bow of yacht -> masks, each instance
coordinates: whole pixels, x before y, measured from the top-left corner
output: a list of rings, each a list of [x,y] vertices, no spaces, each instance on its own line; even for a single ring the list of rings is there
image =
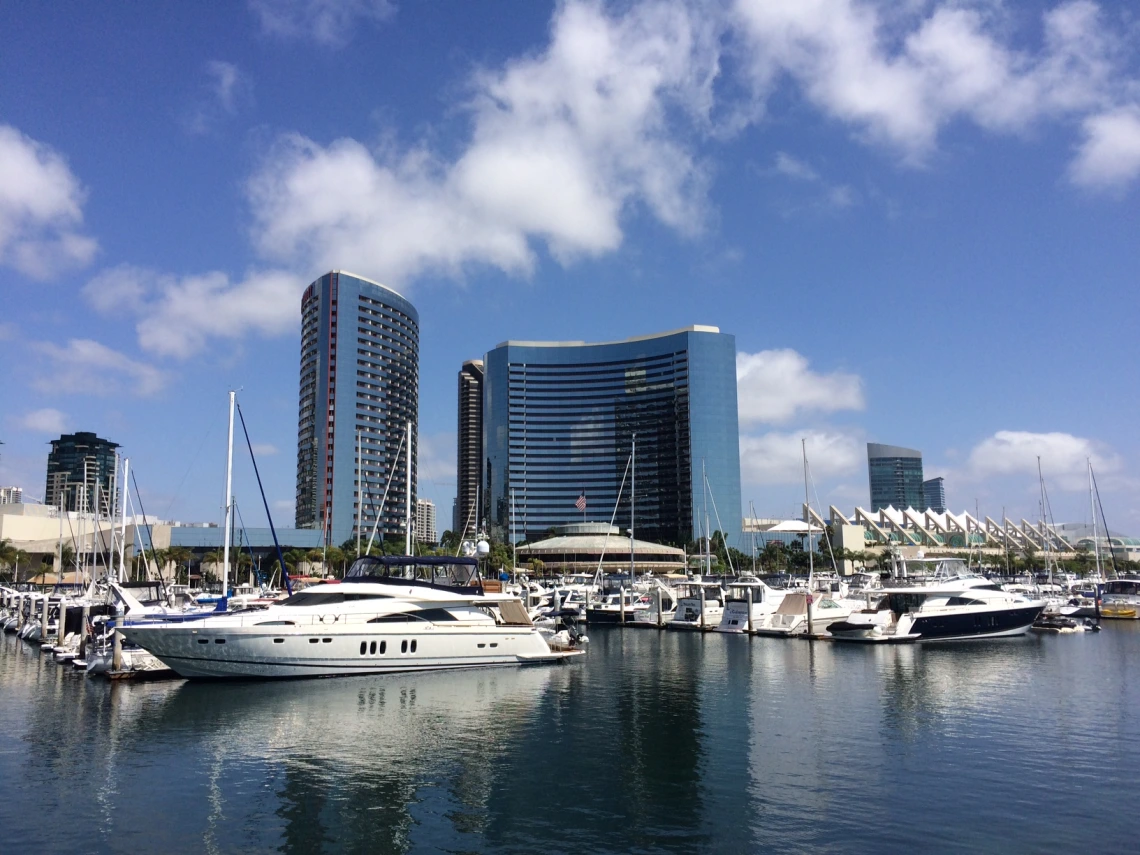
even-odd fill
[[[287,678],[444,669],[560,661],[583,653],[579,648],[555,649],[533,624],[519,598],[498,593],[496,584],[486,584],[479,578],[476,559],[395,556],[358,558],[344,580],[315,585],[269,607],[209,615],[196,620],[158,621],[122,626],[122,635],[152,653],[181,676],[192,678]]]

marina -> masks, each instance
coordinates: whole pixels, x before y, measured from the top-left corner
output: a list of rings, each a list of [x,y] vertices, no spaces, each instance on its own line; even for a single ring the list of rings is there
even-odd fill
[[[1140,649],[1140,623],[1121,620],[1095,635],[1037,635],[958,645],[846,646],[707,632],[628,632],[616,627],[592,628],[589,654],[565,666],[358,676],[332,680],[217,683],[100,681],[55,664],[12,633],[0,636],[0,774],[10,787],[0,806],[5,848],[14,851],[312,851],[627,852],[1059,851],[1088,844],[1093,822],[1098,852],[1132,852],[1135,836],[1128,808],[1133,770],[1140,761],[1140,691],[1129,670]]]

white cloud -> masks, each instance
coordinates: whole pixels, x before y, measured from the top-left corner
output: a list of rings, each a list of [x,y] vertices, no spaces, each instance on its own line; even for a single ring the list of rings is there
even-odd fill
[[[391,0],[250,0],[250,6],[258,19],[264,33],[284,39],[311,39],[321,45],[339,48],[350,40],[357,23],[380,23],[392,16],[397,8]]]
[[[1140,175],[1140,107],[1130,106],[1088,117],[1083,124],[1085,138],[1071,167],[1070,178],[1075,184],[1096,189],[1108,189],[1117,188]]]
[[[1117,67],[1116,42],[1104,24],[1099,6],[1086,0],[1065,3],[1044,14],[1042,47],[1036,53],[1012,47],[1008,24],[998,4],[958,2],[900,4],[859,0],[736,0],[733,16],[747,46],[746,64],[758,99],[767,99],[786,77],[797,83],[807,99],[828,116],[849,125],[868,138],[900,150],[911,162],[922,162],[935,147],[939,132],[952,121],[967,120],[994,132],[1021,132],[1040,119],[1082,115],[1101,110],[1130,86]]]
[[[1038,456],[1047,487],[1073,491],[1088,490],[1087,462],[1090,458],[1098,477],[1118,475],[1124,463],[1117,454],[1096,441],[1061,432],[1039,433],[1023,431],[999,431],[974,446],[969,455],[967,465],[969,477],[978,480],[1007,475],[1026,475],[1036,481],[1038,470]]]
[[[270,337],[295,329],[299,323],[299,299],[305,283],[294,274],[277,270],[251,271],[241,281],[231,281],[227,274],[216,271],[194,276],[178,277],[126,265],[102,271],[83,288],[84,297],[98,310],[105,313],[122,312],[140,316],[136,328],[140,346],[145,350],[159,355],[185,359],[203,350],[211,339],[239,339],[250,331]]]
[[[802,484],[804,480],[802,440],[806,439],[808,461],[813,480],[848,474],[858,469],[865,461],[864,452],[860,442],[854,437],[846,434],[817,430],[808,430],[795,433],[769,432],[759,436],[744,435],[740,436],[742,481],[751,485]]]
[[[150,365],[133,360],[121,353],[92,340],[72,339],[65,348],[45,341],[33,345],[33,349],[44,355],[49,363],[49,370],[36,378],[34,385],[43,392],[89,394],[105,396],[128,394],[144,397],[154,395],[166,385],[167,375]]]
[[[457,470],[456,468],[457,440],[455,432],[442,432],[434,434],[424,434],[419,436],[419,447],[417,451],[417,472],[420,482],[455,484]]]
[[[264,456],[272,456],[280,453],[276,446],[268,443],[253,443],[252,448],[255,455]]]
[[[34,279],[47,280],[67,270],[84,266],[92,260],[98,248],[96,241],[77,232],[83,221],[82,210],[85,194],[63,157],[51,148],[24,135],[11,126],[0,125],[0,262],[16,269]]]
[[[244,76],[237,66],[232,63],[219,60],[214,60],[207,63],[207,73],[213,84],[213,92],[220,106],[227,112],[232,114],[236,111],[238,100],[243,90],[248,84]]]
[[[759,423],[783,424],[805,412],[834,412],[844,410],[860,410],[864,408],[863,381],[858,375],[839,372],[820,374],[811,370],[807,359],[793,349],[763,351],[753,354],[737,353],[737,373],[739,420],[743,426]]]
[[[466,264],[487,264],[513,274],[526,273],[534,266],[533,242],[541,242],[563,263],[613,250],[622,242],[621,218],[632,206],[642,205],[667,226],[690,235],[702,226],[705,175],[671,123],[678,113],[702,123],[708,107],[708,82],[716,72],[717,51],[702,23],[677,4],[652,3],[633,7],[620,17],[611,17],[596,3],[570,3],[558,6],[545,52],[474,74],[467,108],[474,124],[469,142],[453,161],[439,158],[425,148],[374,153],[355,140],[341,139],[324,146],[299,135],[284,136],[249,185],[256,245],[264,256],[321,268],[334,265],[373,271],[386,281],[401,283],[427,270],[457,275]]]
[[[62,434],[66,431],[68,417],[62,412],[56,409],[44,408],[27,413],[17,420],[18,426],[27,430],[49,434]]]

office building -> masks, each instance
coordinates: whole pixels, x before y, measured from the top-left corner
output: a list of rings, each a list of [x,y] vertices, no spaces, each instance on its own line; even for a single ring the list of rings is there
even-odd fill
[[[462,537],[471,537],[478,531],[480,520],[476,518],[475,511],[479,490],[483,443],[483,407],[484,365],[481,360],[472,360],[464,363],[458,377],[457,482],[456,507],[453,516],[453,530]]]
[[[876,511],[888,507],[899,509],[912,508],[918,510],[924,510],[922,454],[919,450],[874,443],[867,443],[871,510]]]
[[[92,432],[79,432],[74,434],[64,434],[57,440],[52,440],[47,463],[47,474],[44,504],[49,506],[87,513],[97,512],[108,517],[118,506],[116,476],[117,464],[115,450],[118,444],[98,437]]]
[[[946,513],[946,498],[944,482],[944,478],[942,476],[923,481],[923,495],[924,509],[932,510],[938,513]]]
[[[706,509],[711,529],[723,529],[732,545],[738,545],[741,521],[740,471],[734,338],[713,327],[695,326],[681,330],[611,343],[507,341],[485,356],[482,503],[494,536],[511,537],[513,509],[515,539],[537,540],[552,528],[575,523],[611,520],[620,489],[615,522],[624,532],[631,526],[629,458],[636,435],[636,512],[632,519],[638,539],[678,545],[696,539],[704,529]]]
[[[407,500],[415,501],[418,406],[418,313],[409,301],[385,286],[348,272],[332,270],[312,283],[302,295],[302,315],[296,503],[296,527],[324,529],[326,542],[336,545],[355,536],[358,518],[367,537],[376,523],[378,535],[402,535],[406,532]],[[407,477],[406,453],[411,448],[411,479]],[[379,506],[391,475],[391,484],[382,510]],[[405,442],[405,425],[411,423],[411,433]],[[363,463],[358,473],[358,452]],[[364,499],[358,508],[358,494]]]
[[[417,542],[425,544],[435,544],[439,542],[436,525],[436,509],[434,503],[427,499],[418,499],[416,503],[416,524],[415,533]]]
[[[22,488],[15,486],[9,487],[0,487],[0,505],[15,504],[22,504]]]

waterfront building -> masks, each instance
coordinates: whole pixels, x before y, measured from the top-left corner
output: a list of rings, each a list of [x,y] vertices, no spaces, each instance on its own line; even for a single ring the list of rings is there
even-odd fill
[[[888,507],[924,510],[922,456],[920,451],[912,449],[875,443],[867,443],[871,510],[876,511]]]
[[[734,337],[707,325],[609,343],[506,341],[485,356],[483,507],[495,536],[511,537],[513,508],[514,538],[534,540],[554,527],[597,519],[610,520],[636,435],[636,536],[649,541],[680,544],[697,539],[705,528],[706,510],[711,529],[721,528],[734,546],[740,537],[740,471]],[[614,520],[623,532],[631,526],[629,476]]]
[[[52,440],[47,462],[45,504],[68,511],[95,512],[108,517],[117,506],[116,461],[115,450],[119,444],[100,438],[90,431],[63,435],[57,440]]]
[[[344,271],[333,270],[317,279],[304,292],[301,303],[302,316],[296,498],[296,527],[324,530],[327,543],[339,544],[355,535],[359,518],[366,537],[379,517],[378,536],[405,533],[407,499],[415,500],[418,405],[418,312],[408,300],[384,285]],[[411,479],[407,479],[406,453],[411,448]],[[391,475],[391,485],[382,509],[378,507]],[[405,442],[405,425],[411,423],[411,435]],[[357,470],[358,444],[363,465]],[[357,506],[357,496],[363,493],[362,509]]]
[[[651,572],[659,574],[684,573],[686,569],[685,553],[682,549],[636,539],[631,543],[627,533],[607,523],[579,523],[555,527],[552,536],[517,548],[518,568],[526,568],[534,562],[541,562],[542,572],[571,573],[594,573],[600,568],[606,573],[630,572],[631,552],[637,572]]]
[[[0,487],[0,505],[13,504],[21,504],[23,500],[22,495],[22,488],[14,486],[8,487]]]
[[[946,496],[943,476],[933,478],[923,481],[923,508],[943,514],[946,510]]]
[[[477,532],[481,519],[477,519],[475,510],[478,497],[483,454],[483,414],[484,364],[482,360],[471,360],[464,363],[458,375],[457,475],[456,507],[453,516],[453,530],[462,537],[470,537]]]
[[[416,506],[416,524],[415,533],[417,542],[425,544],[435,544],[439,542],[436,525],[436,510],[434,502],[428,499],[417,499]]]

